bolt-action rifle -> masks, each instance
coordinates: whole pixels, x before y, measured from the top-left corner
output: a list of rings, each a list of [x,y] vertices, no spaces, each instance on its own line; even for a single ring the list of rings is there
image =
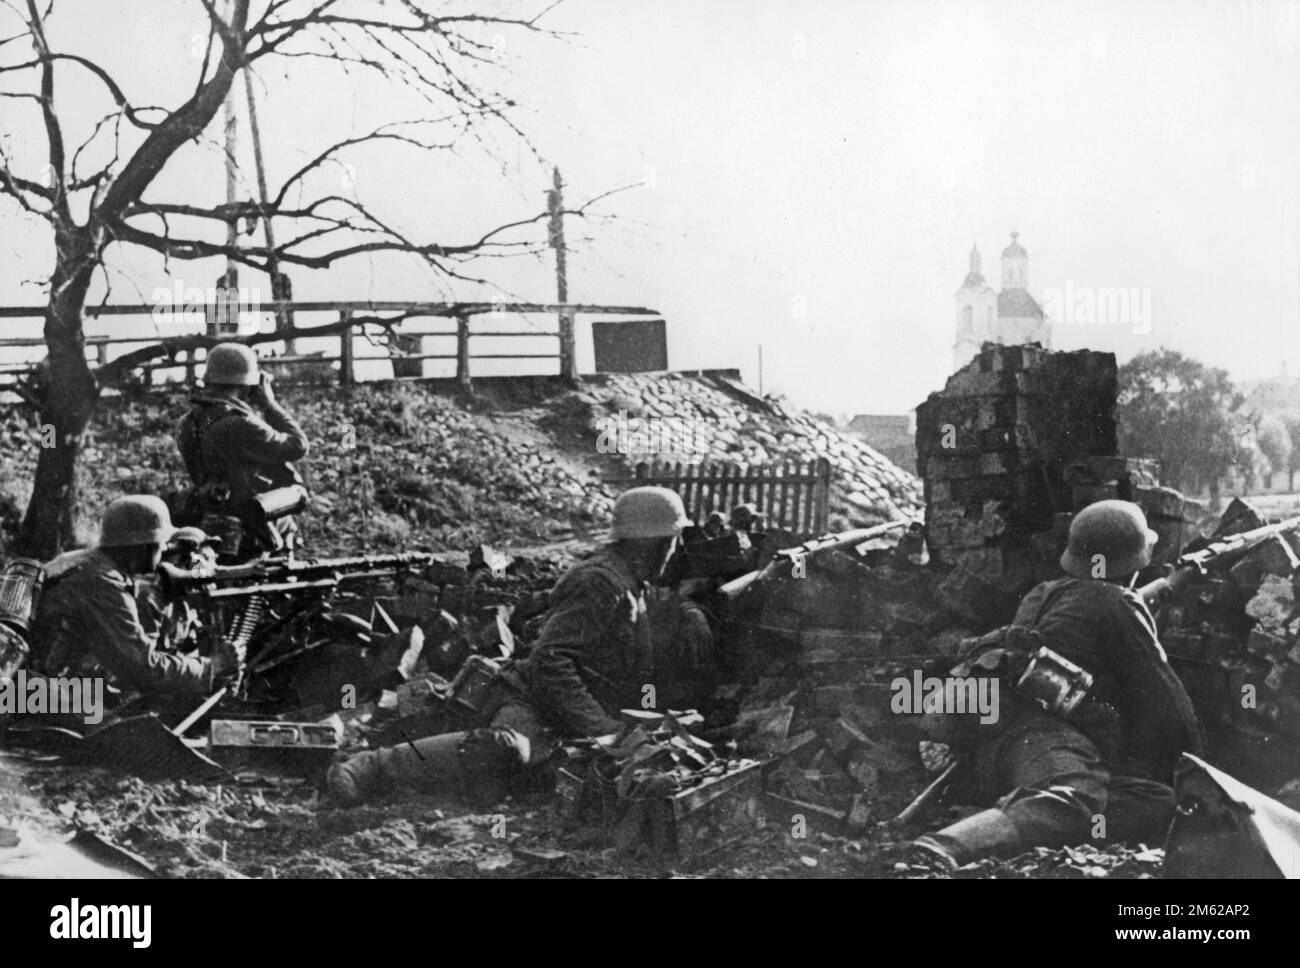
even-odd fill
[[[1202,548],[1183,554],[1172,565],[1168,574],[1141,587],[1136,591],[1150,604],[1166,594],[1176,594],[1193,578],[1204,574],[1211,565],[1218,567],[1235,561],[1271,536],[1284,533],[1300,528],[1300,516],[1249,531],[1233,534],[1211,542]]]

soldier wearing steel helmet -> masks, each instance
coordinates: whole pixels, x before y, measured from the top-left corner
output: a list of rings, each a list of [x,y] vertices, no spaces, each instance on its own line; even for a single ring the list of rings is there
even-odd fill
[[[47,675],[106,676],[113,686],[151,696],[206,695],[239,673],[242,658],[228,642],[219,642],[211,659],[165,652],[142,625],[134,578],[151,573],[158,567],[163,548],[174,532],[165,503],[153,496],[128,496],[113,501],[104,513],[98,547],[62,554],[45,565],[45,582],[32,630],[35,666]]]
[[[435,736],[357,755],[332,769],[327,780],[331,794],[342,803],[356,802],[394,785],[419,785],[474,792],[490,799],[501,794],[512,777],[547,758],[557,737],[599,737],[620,730],[619,709],[641,705],[644,685],[655,681],[654,647],[646,614],[645,587],[661,575],[688,520],[679,495],[660,487],[639,487],[626,492],[615,501],[611,542],[574,566],[559,581],[551,594],[551,605],[538,638],[526,656],[506,669],[498,681],[497,698],[483,711],[486,728]]]
[[[1204,741],[1192,704],[1158,641],[1155,622],[1144,601],[1131,588],[1138,572],[1149,564],[1156,537],[1137,504],[1108,499],[1086,507],[1075,516],[1060,563],[1067,576],[1038,585],[1022,600],[1012,625],[993,636],[997,645],[1022,659],[1045,648],[1092,677],[1081,702],[1069,710],[1031,697],[1032,666],[1001,701],[998,721],[967,731],[964,757],[973,764],[979,793],[994,806],[922,839],[913,844],[957,866],[990,854],[1010,854],[1034,846],[1060,846],[1100,839],[1151,842],[1161,840],[1173,813],[1172,771],[1180,752],[1200,753]]]
[[[260,371],[255,353],[243,344],[223,343],[211,349],[205,365],[203,390],[195,396],[190,409],[180,422],[177,432],[178,446],[197,495],[183,524],[198,524],[202,515],[218,514],[244,518],[251,498],[277,489],[301,486],[302,479],[292,465],[308,455],[309,444],[303,429],[276,400],[269,375]],[[249,526],[243,556],[263,550],[274,550],[293,529],[291,516],[278,521],[273,532]],[[236,554],[238,549],[222,549]]]

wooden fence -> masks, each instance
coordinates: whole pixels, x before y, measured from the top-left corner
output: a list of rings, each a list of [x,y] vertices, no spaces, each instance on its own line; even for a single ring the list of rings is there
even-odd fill
[[[802,534],[822,534],[827,530],[831,464],[825,457],[805,463],[774,463],[758,465],[639,463],[633,470],[631,478],[622,478],[617,481],[630,486],[657,485],[672,489],[681,496],[689,514],[698,524],[715,509],[725,513],[738,504],[751,503],[764,517],[766,525]]]
[[[264,360],[270,368],[290,368],[280,385],[293,385],[292,364],[319,364],[331,369],[337,364],[337,381],[345,386],[358,382],[357,363],[392,362],[395,378],[419,374],[424,360],[456,361],[456,379],[464,390],[471,390],[471,360],[546,360],[558,368],[560,376],[576,377],[573,320],[577,314],[656,316],[655,310],[633,307],[580,304],[464,303],[333,301],[276,304],[290,313],[336,313],[336,322],[319,326],[296,327],[291,331],[230,338],[278,349],[278,354]],[[207,353],[203,347],[179,348],[204,333],[180,332],[170,338],[154,332],[137,336],[87,336],[84,346],[92,366],[104,366],[120,355],[154,346],[167,350],[160,357],[131,367],[151,385],[154,373],[172,371],[173,377],[192,384]],[[0,388],[31,375],[36,362],[5,360],[5,349],[38,351],[45,346],[41,337],[0,338]],[[473,321],[480,317],[504,317],[508,314],[546,314],[559,323],[546,329],[474,330]],[[498,338],[555,339],[555,348],[547,352],[484,352],[477,341]],[[171,318],[150,305],[103,305],[85,307],[86,318],[108,317]],[[366,357],[356,355],[356,338],[386,332],[392,335],[393,350],[388,356]],[[325,339],[335,342],[337,353],[295,354],[292,344],[304,339]],[[43,307],[0,306],[0,319],[42,319]],[[455,353],[410,352],[421,345],[423,337],[455,339]],[[429,321],[442,324],[440,328],[428,329]]]

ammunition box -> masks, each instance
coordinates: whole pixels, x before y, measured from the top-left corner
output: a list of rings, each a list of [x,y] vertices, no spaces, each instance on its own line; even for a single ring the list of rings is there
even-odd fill
[[[495,661],[479,655],[471,655],[466,661],[451,684],[452,701],[457,704],[473,712],[481,712],[488,699],[492,686],[500,676],[500,667]]]
[[[683,862],[693,860],[753,833],[762,823],[762,788],[760,763],[747,760],[721,776],[707,778],[699,784],[664,799],[654,808],[658,815],[652,825],[656,849]]]
[[[266,721],[212,720],[208,753],[214,760],[232,770],[243,768],[258,769],[310,777],[326,770],[338,749],[338,736],[332,726],[315,723]]]
[[[681,792],[646,802],[647,822],[643,830],[645,841],[656,852],[680,862],[692,861],[758,830],[762,822],[762,782],[761,763],[754,761],[743,761],[727,773],[709,778]],[[556,776],[557,819],[563,827],[586,825],[602,828],[608,836],[633,805],[615,795],[612,785],[602,784],[597,778],[585,779],[579,773],[584,767],[576,763],[558,769]]]

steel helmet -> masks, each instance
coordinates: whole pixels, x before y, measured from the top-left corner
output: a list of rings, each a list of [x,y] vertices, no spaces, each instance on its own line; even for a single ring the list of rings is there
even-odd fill
[[[631,489],[619,496],[614,505],[612,535],[613,539],[640,538],[658,538],[678,535],[682,528],[692,523],[686,514],[681,498],[673,490],[655,486],[645,486]]]
[[[257,357],[252,349],[242,344],[234,343],[223,343],[214,347],[207,356],[204,374],[205,384],[209,386],[256,386],[259,382],[260,376]]]
[[[1133,503],[1119,500],[1104,500],[1083,508],[1071,521],[1067,548],[1060,560],[1061,567],[1072,576],[1088,578],[1114,578],[1134,573],[1149,564],[1158,535],[1148,527],[1142,508]]]
[[[166,504],[158,497],[146,495],[135,495],[115,499],[103,514],[99,546],[104,548],[165,543],[175,533]]]

